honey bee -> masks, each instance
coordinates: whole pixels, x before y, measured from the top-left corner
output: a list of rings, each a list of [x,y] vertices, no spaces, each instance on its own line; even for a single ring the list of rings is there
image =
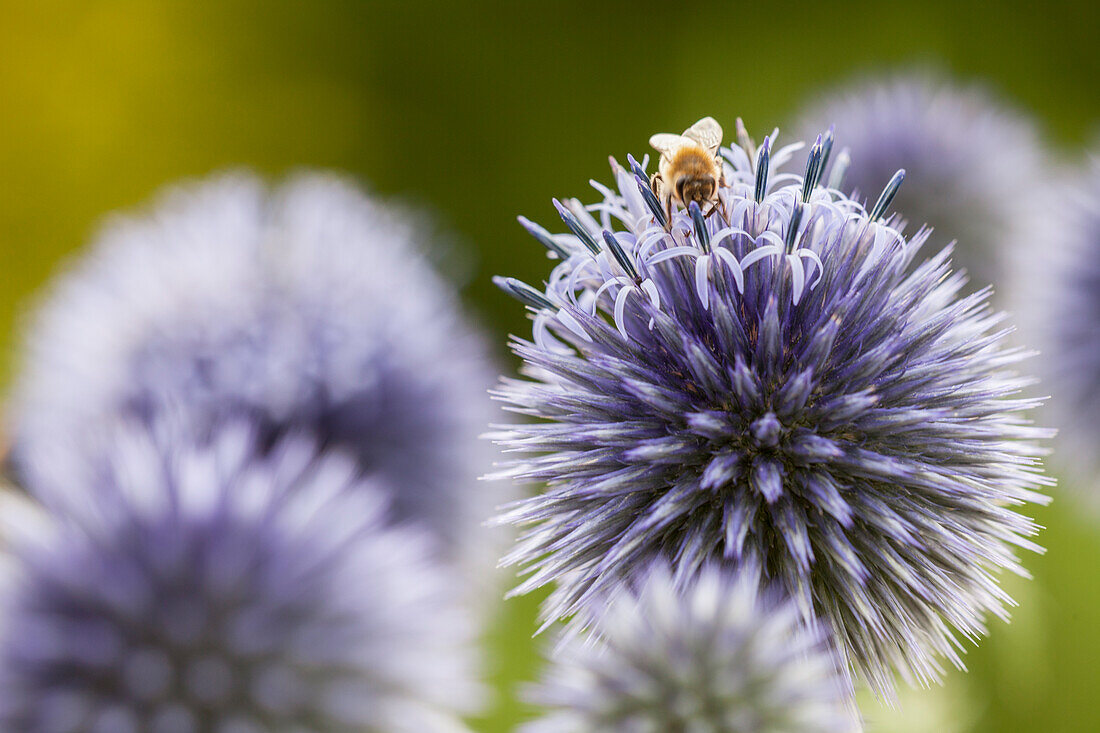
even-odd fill
[[[661,154],[657,171],[650,180],[651,188],[665,206],[671,219],[672,200],[685,207],[694,200],[708,216],[717,208],[719,187],[725,184],[723,167],[718,152],[724,133],[718,122],[711,117],[705,117],[690,127],[681,135],[664,133],[652,135],[650,145]]]

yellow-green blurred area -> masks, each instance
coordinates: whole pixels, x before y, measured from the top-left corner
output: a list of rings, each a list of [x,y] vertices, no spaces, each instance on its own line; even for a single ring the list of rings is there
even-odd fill
[[[740,114],[757,137],[788,119],[808,95],[856,74],[919,65],[987,82],[1009,102],[1031,111],[1052,143],[1069,155],[1079,155],[1100,126],[1100,30],[1093,4],[925,2],[911,6],[882,2],[838,4],[663,2],[595,3],[571,0],[550,3],[344,2],[60,2],[0,3],[0,340],[5,346],[4,379],[12,374],[19,320],[31,296],[88,238],[105,212],[139,204],[164,183],[243,165],[274,176],[303,166],[347,170],[376,190],[426,206],[457,238],[469,307],[483,319],[503,357],[506,333],[528,329],[519,306],[494,290],[488,277],[504,273],[539,282],[548,268],[542,251],[514,222],[517,213],[553,226],[552,196],[592,197],[588,178],[608,180],[607,155],[645,154],[650,133],[679,130],[707,113],[729,124]],[[989,638],[967,655],[969,674],[951,673],[942,689],[903,693],[900,713],[865,701],[871,731],[1100,731],[1100,512],[1084,510],[1069,494],[1039,513],[1047,556],[1027,558],[1035,581],[1008,581],[1020,604],[1011,626],[992,620]],[[525,713],[514,700],[516,685],[537,673],[533,598],[508,602],[491,634],[489,655],[499,699],[477,730],[506,732]],[[1028,197],[1031,181],[1019,180],[1018,195]]]

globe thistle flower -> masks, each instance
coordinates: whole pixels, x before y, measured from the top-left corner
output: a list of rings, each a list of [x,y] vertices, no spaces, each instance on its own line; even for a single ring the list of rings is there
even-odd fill
[[[505,564],[522,564],[530,574],[514,593],[557,582],[542,611],[546,622],[571,616],[580,626],[591,621],[598,598],[634,578],[657,557],[669,558],[682,585],[704,564],[758,562],[808,619],[819,616],[853,669],[880,693],[891,694],[895,669],[913,683],[939,679],[942,658],[961,667],[959,636],[974,640],[985,634],[987,614],[1004,617],[1010,600],[995,577],[1004,568],[1023,574],[1013,548],[1041,549],[1030,540],[1037,526],[1015,508],[1045,500],[1037,440],[1049,435],[1019,415],[1038,401],[1018,394],[1030,382],[1011,370],[1027,353],[1004,343],[1003,315],[990,310],[987,289],[959,299],[964,277],[949,270],[949,248],[917,264],[924,231],[907,240],[896,228],[897,217],[883,218],[903,175],[895,175],[870,211],[820,180],[833,144],[829,134],[814,144],[805,176],[780,171],[792,147],[772,152],[773,132],[758,149],[741,128],[738,145],[722,150],[726,165],[716,213],[706,218],[695,203],[668,216],[648,188],[643,164],[613,165],[616,189],[597,184],[603,200],[587,207],[574,200],[556,203],[570,233],[554,235],[523,219],[535,237],[561,258],[542,290],[509,278],[497,282],[527,305],[534,319],[533,340],[513,339],[526,379],[506,379],[496,394],[510,409],[538,420],[502,429],[495,436],[507,450],[521,453],[500,476],[546,485],[545,493],[515,502],[498,520],[524,528]]]
[[[1095,456],[1100,438],[1100,355],[1094,346],[1100,339],[1100,266],[1095,259],[1100,250],[1100,157],[1094,157],[1088,170],[1069,174],[1049,187],[1038,205],[1031,208],[1028,224],[1013,242],[1013,275],[1010,305],[1018,315],[1022,339],[1040,351],[1037,365],[1045,389],[1052,394],[1043,416],[1059,429],[1058,447],[1052,460],[1073,479],[1071,483],[1084,489],[1095,490],[1100,463]]]
[[[1018,182],[1041,180],[1045,167],[1044,155],[1032,121],[998,101],[991,93],[977,85],[959,86],[932,74],[910,73],[891,77],[866,79],[823,96],[802,112],[795,132],[807,140],[834,123],[838,143],[856,164],[849,167],[840,187],[857,198],[874,196],[898,168],[906,169],[906,183],[897,194],[896,207],[912,225],[933,227],[932,241],[938,247],[956,241],[955,262],[970,275],[971,291],[1001,281],[1006,274],[1007,243],[1021,224]]]
[[[728,731],[782,733],[847,733],[858,728],[847,688],[826,643],[816,629],[803,625],[797,609],[774,593],[761,590],[759,573],[745,571],[734,577],[718,567],[706,566],[689,587],[681,593],[668,566],[659,565],[642,580],[640,589],[615,600],[600,618],[600,638],[594,642],[574,637],[564,643],[542,683],[532,690],[531,701],[550,708],[547,716],[524,727],[525,733],[579,733],[651,731]]]
[[[23,368],[14,393],[14,466],[32,488],[41,484],[36,475],[55,453],[77,450],[102,427],[120,419],[148,419],[167,409],[186,409],[200,423],[242,418],[258,422],[270,441],[287,431],[304,430],[356,454],[361,464],[393,486],[395,516],[424,522],[441,538],[445,552],[484,580],[500,546],[482,526],[502,497],[476,482],[492,461],[478,437],[490,419],[491,403],[485,392],[494,381],[483,342],[464,319],[454,290],[432,270],[417,246],[424,236],[407,212],[372,201],[343,181],[318,175],[297,178],[270,193],[254,178],[232,175],[169,191],[144,215],[117,218],[106,228],[90,252],[55,286],[31,324]]]
[[[57,515],[9,502],[3,514],[9,546],[0,630],[0,726],[6,731],[94,732],[163,731],[460,731],[458,715],[476,707],[480,690],[472,675],[471,626],[456,600],[458,590],[431,554],[429,537],[415,529],[387,525],[385,493],[359,476],[353,459],[339,454],[317,454],[312,440],[290,435],[262,453],[251,431],[231,426],[218,430],[209,441],[187,442],[176,436],[166,449],[140,430],[125,430],[94,470],[71,477],[78,483],[95,474],[95,485],[74,487]]]

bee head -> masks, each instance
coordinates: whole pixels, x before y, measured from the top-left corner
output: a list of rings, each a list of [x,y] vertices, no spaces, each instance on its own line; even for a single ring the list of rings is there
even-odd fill
[[[676,189],[678,198],[686,205],[689,201],[695,201],[701,205],[712,200],[716,190],[716,181],[712,175],[696,177],[681,177],[677,182]]]

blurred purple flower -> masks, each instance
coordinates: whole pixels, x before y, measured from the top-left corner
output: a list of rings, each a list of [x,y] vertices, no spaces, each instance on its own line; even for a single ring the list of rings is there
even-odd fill
[[[668,221],[639,175],[613,164],[618,191],[598,185],[604,200],[587,208],[574,200],[558,204],[571,234],[557,236],[526,222],[538,240],[564,256],[541,291],[507,278],[498,283],[530,307],[535,341],[513,340],[527,379],[506,379],[497,395],[513,410],[540,420],[504,428],[496,436],[508,451],[531,454],[514,460],[501,476],[548,486],[544,493],[516,502],[499,520],[524,529],[506,563],[524,565],[531,574],[515,593],[557,582],[543,610],[546,622],[576,614],[575,623],[589,622],[600,597],[637,576],[658,556],[669,557],[682,584],[707,562],[759,562],[809,619],[819,615],[854,670],[882,694],[892,693],[894,672],[921,683],[940,678],[942,657],[961,667],[957,634],[974,640],[985,634],[987,613],[1005,617],[1008,598],[995,577],[1003,567],[1023,574],[1012,549],[1034,549],[1035,524],[1014,507],[1045,500],[1037,440],[1050,435],[1019,416],[1039,401],[1017,394],[1030,382],[1010,370],[1026,353],[1003,345],[1002,314],[991,312],[985,291],[958,299],[963,277],[949,270],[949,249],[915,265],[924,234],[906,240],[883,215],[902,176],[896,176],[870,213],[836,190],[817,185],[832,146],[828,135],[813,147],[808,177],[778,172],[791,149],[771,153],[770,138],[758,150],[743,132],[741,145],[722,150],[728,162],[718,213],[705,219],[696,205]]]
[[[1033,121],[997,100],[988,90],[976,85],[960,86],[932,73],[912,73],[867,79],[825,94],[803,112],[794,132],[809,140],[830,125],[835,125],[837,146],[846,150],[853,162],[839,187],[846,192],[857,191],[856,198],[874,197],[898,168],[906,169],[906,182],[894,202],[911,226],[932,226],[931,242],[938,247],[955,241],[954,264],[967,271],[970,281],[967,293],[1003,280],[1009,240],[1021,224],[1020,182],[1041,180],[1047,163]]]
[[[500,546],[482,525],[503,497],[475,480],[490,464],[488,447],[476,439],[491,418],[491,404],[486,393],[493,379],[484,343],[464,319],[454,289],[434,272],[418,247],[427,236],[407,210],[372,201],[343,180],[318,175],[300,177],[269,193],[258,181],[238,174],[170,190],[146,214],[113,220],[88,254],[56,285],[29,328],[26,358],[14,395],[14,465],[30,487],[39,485],[36,475],[57,451],[81,450],[88,437],[120,418],[150,419],[165,408],[186,410],[201,424],[242,416],[258,423],[269,441],[289,430],[302,429],[355,453],[363,467],[383,477],[395,490],[393,506],[398,517],[424,521],[442,540],[446,553],[484,580]]]
[[[1016,312],[1020,324],[1021,340],[1040,351],[1037,365],[1044,389],[1052,395],[1045,405],[1044,418],[1060,430],[1051,462],[1067,472],[1071,484],[1095,494],[1100,488],[1100,459],[1096,453],[1100,440],[1100,314],[1100,156],[1096,156],[1087,171],[1069,173],[1041,196],[1040,204],[1032,208],[1028,225],[1014,241],[1010,307]]]
[[[548,708],[548,715],[522,728],[527,733],[631,733],[637,731],[729,731],[781,733],[848,733],[859,728],[853,702],[829,646],[815,627],[804,626],[798,610],[779,594],[761,589],[759,571],[746,569],[732,578],[724,569],[707,566],[687,589],[678,588],[670,568],[659,564],[639,580],[640,589],[618,597],[599,618],[599,639],[566,638],[541,683],[531,690],[530,701]]]
[[[386,495],[362,479],[351,456],[316,454],[313,440],[288,435],[262,453],[251,430],[229,425],[206,441],[187,442],[175,434],[166,449],[143,430],[121,429],[109,455],[78,474],[52,517],[23,499],[10,499],[2,515],[11,559],[5,568],[0,633],[0,728],[6,731],[94,733],[233,731],[464,731],[456,715],[476,709],[481,691],[474,674],[470,623],[457,603],[458,590],[430,554],[430,537],[410,528],[386,525]]]

